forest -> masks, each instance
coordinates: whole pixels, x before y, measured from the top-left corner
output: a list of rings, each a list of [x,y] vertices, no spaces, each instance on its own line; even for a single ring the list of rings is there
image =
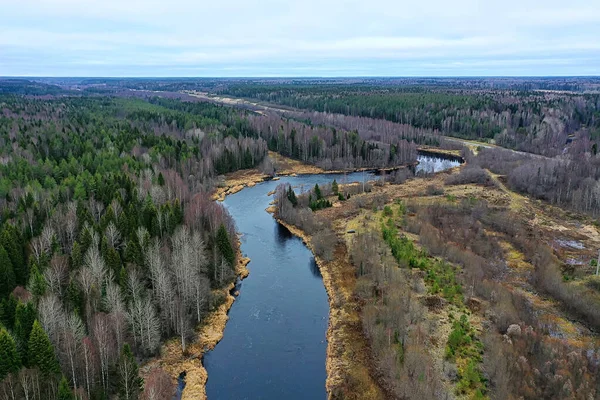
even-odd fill
[[[196,104],[193,111],[179,110],[135,99],[74,97],[43,99],[9,95],[0,98],[0,155],[0,212],[2,216],[0,252],[0,327],[0,397],[10,399],[114,398],[156,398],[152,393],[173,393],[173,384],[163,371],[155,370],[144,384],[138,376],[138,362],[156,355],[162,342],[168,337],[180,337],[183,351],[197,324],[224,299],[214,296],[211,288],[222,287],[234,279],[237,243],[234,222],[222,206],[210,200],[209,193],[219,174],[258,165],[264,158],[268,147],[234,110],[208,104]]]
[[[524,90],[460,89],[435,86],[406,86],[343,84],[317,85],[297,84],[233,84],[214,91],[237,97],[250,98],[265,102],[329,114],[341,114],[349,116],[386,120],[459,138],[493,142],[503,147],[552,156],[559,155],[571,134],[596,140],[600,133],[600,96],[596,93],[569,92],[565,93]]]
[[[372,182],[319,184],[300,194],[293,185],[281,184],[274,192],[274,218],[299,232],[337,288],[329,288],[331,313],[340,316],[330,341],[342,340],[340,378],[328,395],[334,399],[370,398],[581,399],[596,398],[600,392],[599,366],[600,286],[595,276],[600,208],[600,96],[594,79],[491,78],[455,79],[155,79],[49,78],[36,80],[0,80],[0,399],[171,399],[175,390],[174,377],[159,367],[142,373],[144,364],[160,355],[162,345],[174,338],[185,356],[208,316],[226,302],[228,291],[237,278],[240,244],[233,218],[212,195],[240,173],[255,173],[261,180],[276,179],[280,168],[272,154],[327,172],[382,171]],[[445,172],[413,174],[423,150],[463,159],[465,164]],[[252,103],[231,103],[209,96],[229,96]]]

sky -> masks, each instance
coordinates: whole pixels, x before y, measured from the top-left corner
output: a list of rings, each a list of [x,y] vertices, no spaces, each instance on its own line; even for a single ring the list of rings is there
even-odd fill
[[[331,77],[352,76],[547,76],[600,75],[600,1],[596,0],[411,0],[32,0],[0,0],[0,76],[63,76],[216,77],[287,76]]]

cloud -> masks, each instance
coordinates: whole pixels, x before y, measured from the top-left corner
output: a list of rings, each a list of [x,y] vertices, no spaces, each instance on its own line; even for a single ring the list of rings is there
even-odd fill
[[[419,75],[520,74],[535,75],[558,74],[600,74],[600,6],[589,1],[575,0],[568,1],[508,0],[502,2],[422,0],[418,2],[383,0],[306,0],[302,2],[227,0],[216,1],[170,0],[0,0],[0,75],[137,75],[141,76],[190,75],[216,76],[238,72],[245,75]]]

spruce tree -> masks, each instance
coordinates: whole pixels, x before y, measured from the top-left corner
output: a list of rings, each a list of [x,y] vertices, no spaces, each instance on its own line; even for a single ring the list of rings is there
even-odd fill
[[[80,268],[83,262],[83,259],[82,250],[80,245],[76,240],[73,244],[71,253],[70,257],[71,265],[71,269],[76,270]]]
[[[16,286],[15,276],[12,264],[7,252],[4,247],[0,246],[0,298],[8,297],[13,290]]]
[[[6,251],[11,261],[17,285],[26,285],[28,278],[27,267],[24,256],[22,238],[17,228],[12,225],[7,225],[0,236],[0,244]]]
[[[16,349],[16,344],[13,338],[5,328],[0,328],[0,382],[7,375],[10,373],[16,373],[20,368],[21,362]]]
[[[23,364],[27,364],[28,348],[28,344],[33,325],[36,318],[36,311],[32,302],[24,303],[20,302],[16,305],[14,320],[14,334],[17,341],[17,348]]]
[[[232,267],[235,261],[235,253],[230,241],[229,236],[225,227],[222,223],[218,229],[217,236],[217,244],[220,252],[227,262],[228,262]]]
[[[288,188],[287,195],[288,199],[294,207],[298,204],[297,196],[296,196],[294,191],[291,186],[288,186]]]
[[[63,374],[59,384],[58,391],[57,400],[75,400],[75,397],[72,390],[71,389],[67,380]]]
[[[105,251],[103,257],[105,261],[108,268],[114,272],[114,276],[118,276],[120,272],[122,263],[121,264],[121,259],[118,251],[113,248],[109,246]]]
[[[339,187],[337,182],[334,178],[334,180],[331,187],[332,188],[332,192],[336,195],[338,195],[339,191]]]
[[[14,327],[15,318],[15,314],[18,302],[14,295],[11,294],[8,298],[5,298],[0,301],[0,323],[10,329]]]
[[[55,355],[54,349],[46,333],[39,322],[35,319],[28,344],[28,363],[30,367],[38,367],[42,374],[47,376],[61,371]]]
[[[144,262],[143,257],[142,250],[139,244],[139,242],[135,234],[132,233],[129,238],[126,244],[125,253],[124,255],[126,263],[127,262],[133,263],[139,266],[143,266]]]
[[[35,263],[31,265],[30,271],[31,271],[30,275],[28,288],[33,296],[37,299],[41,298],[45,293],[47,288],[46,281],[42,274],[40,272],[38,267]]]
[[[322,193],[318,184],[315,184],[314,190],[317,200],[319,200],[323,198]]]
[[[118,383],[119,397],[124,400],[137,399],[139,393],[142,387],[143,381],[138,374],[138,367],[130,347],[126,342],[123,347],[117,366],[118,378]]]

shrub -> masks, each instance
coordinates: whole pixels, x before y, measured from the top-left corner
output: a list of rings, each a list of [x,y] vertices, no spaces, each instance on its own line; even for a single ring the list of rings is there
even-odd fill
[[[428,185],[426,189],[426,194],[431,196],[438,195],[443,195],[444,193],[444,192],[443,188],[441,188],[435,185]]]

